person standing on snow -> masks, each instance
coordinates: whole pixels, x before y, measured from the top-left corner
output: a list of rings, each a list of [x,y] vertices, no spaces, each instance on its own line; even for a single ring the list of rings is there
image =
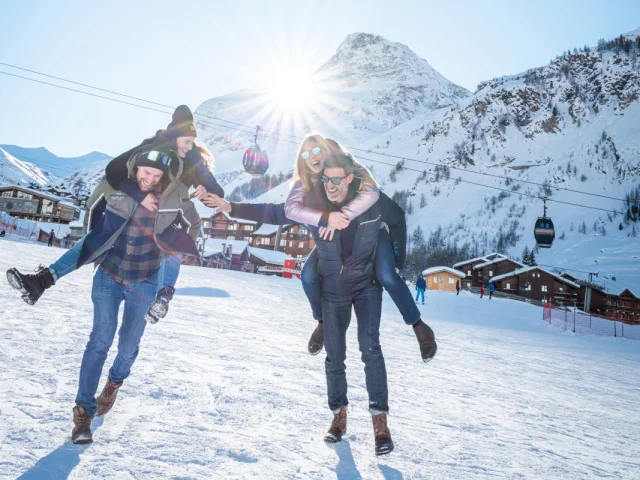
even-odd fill
[[[484,292],[484,287],[482,283],[480,285],[480,298],[483,298]]]
[[[55,235],[54,232],[53,228],[48,236],[48,247],[52,247]]]
[[[491,299],[493,294],[495,290],[495,288],[492,282],[490,282],[488,286],[489,294],[489,299]]]
[[[460,289],[460,281],[458,281],[460,280],[456,281],[456,287],[457,295],[459,295]]]
[[[381,223],[391,220],[398,206],[382,193],[379,199],[373,206],[353,220],[345,229],[334,232],[332,239],[322,237],[319,227],[310,227],[316,243],[316,267],[321,279],[321,307],[326,355],[325,370],[327,385],[328,405],[334,415],[331,425],[324,438],[327,443],[338,443],[346,432],[348,399],[345,361],[346,357],[346,334],[351,318],[351,310],[355,310],[358,327],[358,339],[362,360],[365,365],[365,375],[375,439],[375,454],[381,455],[390,453],[394,448],[387,422],[388,404],[388,391],[386,369],[379,338],[382,296],[382,288],[376,277],[374,261]],[[319,180],[324,184],[324,189],[316,188],[305,197],[305,204],[311,207],[338,211],[358,193],[355,178],[356,167],[352,156],[348,154],[330,155],[325,161],[324,171]],[[431,331],[431,349],[429,359],[435,355],[437,346]]]
[[[424,305],[425,304],[424,295],[426,287],[426,282],[423,275],[421,274],[420,274],[416,282],[416,288],[417,292],[415,300],[417,304],[419,298],[421,294],[422,297],[422,305]]]

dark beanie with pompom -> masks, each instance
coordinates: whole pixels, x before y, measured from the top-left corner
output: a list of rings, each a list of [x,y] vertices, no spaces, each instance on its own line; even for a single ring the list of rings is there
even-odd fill
[[[193,115],[188,106],[184,105],[180,105],[173,113],[171,122],[167,127],[165,135],[171,138],[184,137],[196,137],[197,135]]]

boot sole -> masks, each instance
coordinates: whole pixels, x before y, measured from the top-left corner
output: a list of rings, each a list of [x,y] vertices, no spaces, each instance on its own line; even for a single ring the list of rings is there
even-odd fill
[[[81,445],[89,444],[93,443],[93,439],[79,439],[71,442],[74,444],[79,445]]]
[[[25,288],[23,284],[19,274],[15,268],[10,268],[12,269],[7,270],[6,274],[8,282],[12,288],[18,291],[22,294],[22,298],[25,303],[32,306],[36,303],[37,299],[34,300],[31,293]]]
[[[332,434],[325,434],[324,438],[324,442],[327,443],[333,444],[341,442],[342,438],[346,435],[347,431],[346,428],[339,438],[335,436]]]
[[[312,349],[308,347],[308,353],[313,356],[315,356],[319,354],[322,351],[323,347],[322,345],[317,351],[313,351]]]
[[[168,303],[157,300],[154,300],[150,306],[145,316],[145,320],[150,323],[153,324],[157,323],[160,319],[164,318],[168,312]]]
[[[425,359],[426,358],[423,358],[423,362],[425,363],[429,363],[436,355],[438,350],[437,344],[436,343],[436,347],[434,352],[432,356]]]
[[[392,444],[388,447],[383,448],[385,449],[376,449],[376,453],[375,451],[376,456],[380,456],[385,455],[391,453],[394,449],[394,445]]]

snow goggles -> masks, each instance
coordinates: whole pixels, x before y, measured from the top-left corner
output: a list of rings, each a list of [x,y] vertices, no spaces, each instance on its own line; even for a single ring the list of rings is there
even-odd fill
[[[165,153],[156,150],[151,150],[144,155],[145,159],[155,162],[163,164],[161,165],[169,166],[171,163],[171,156]]]
[[[343,177],[329,177],[325,175],[321,175],[320,179],[322,183],[326,184],[330,182],[336,186],[340,184],[343,179],[347,178],[347,176]]]
[[[322,147],[319,146],[315,147],[309,151],[302,151],[300,155],[303,160],[307,160],[309,159],[311,154],[315,156],[319,155],[321,152],[321,148]]]

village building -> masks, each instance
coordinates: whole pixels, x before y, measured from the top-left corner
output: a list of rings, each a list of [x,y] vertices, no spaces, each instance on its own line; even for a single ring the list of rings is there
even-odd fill
[[[465,272],[444,266],[437,267],[432,267],[425,269],[422,273],[425,277],[428,290],[453,291],[456,291],[456,283],[461,281],[460,285],[462,289],[462,282],[466,275]]]
[[[0,211],[6,212],[14,218],[31,220],[41,222],[45,222],[67,224],[80,218],[80,209],[73,201],[61,198],[52,194],[14,185],[0,187]]]
[[[510,272],[526,266],[523,264],[500,255],[493,259],[476,265],[472,267],[472,272],[473,276],[472,285],[477,288],[481,285],[487,286],[489,284],[490,278]]]
[[[269,250],[262,248],[249,247],[250,259],[251,263],[256,267],[256,273],[271,275],[282,275],[286,260],[291,260],[291,267],[294,263],[294,259],[285,253],[279,251]]]
[[[453,269],[459,270],[465,273],[465,277],[462,282],[462,288],[469,288],[479,286],[478,279],[478,272],[474,271],[474,267],[494,260],[498,258],[508,258],[504,255],[495,252],[479,257],[473,258],[459,262],[453,265]]]
[[[212,217],[206,218],[202,218],[202,227],[206,237],[214,239],[239,240],[246,241],[250,241],[254,230],[259,226],[257,222],[230,217],[227,213],[221,212],[217,212]]]
[[[492,277],[490,279],[497,291],[519,296],[533,300],[552,303],[559,305],[572,305],[578,300],[580,293],[580,285],[562,276],[536,266],[529,266],[517,270]]]

